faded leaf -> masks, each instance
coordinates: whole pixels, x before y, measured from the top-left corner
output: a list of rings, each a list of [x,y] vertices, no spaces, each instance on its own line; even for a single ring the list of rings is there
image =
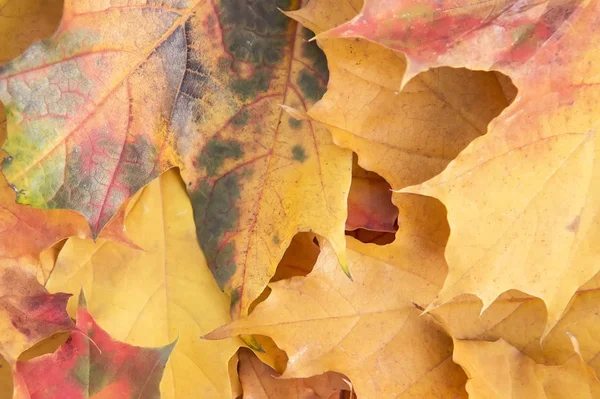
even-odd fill
[[[595,83],[599,77],[595,67],[599,52],[593,41],[581,41],[581,37],[594,37],[594,28],[600,21],[600,2],[569,2],[547,10],[536,20],[535,27],[546,25],[551,36],[539,47],[537,33],[525,41],[534,44],[535,49],[528,48],[527,57],[513,59],[508,65],[498,64],[498,68],[509,75],[520,91],[515,102],[490,124],[487,135],[475,140],[441,174],[427,182],[405,191],[434,196],[447,205],[451,234],[446,251],[450,271],[441,293],[430,309],[464,293],[472,293],[483,299],[484,310],[504,291],[515,289],[543,299],[548,309],[547,333],[557,322],[575,291],[600,270],[600,247],[596,244],[600,238],[600,186],[593,183],[599,179],[600,169],[596,155],[600,142],[595,132],[598,123],[595,109],[600,99]],[[510,3],[501,16],[508,18],[518,3]],[[488,53],[478,48],[485,56],[496,52],[496,47],[490,45]]]
[[[82,286],[88,297],[89,308],[99,323],[115,338],[130,344],[142,346],[155,346],[178,339],[163,379],[161,390],[163,398],[195,397],[230,398],[231,392],[229,368],[229,362],[240,344],[236,339],[210,344],[199,337],[229,320],[229,301],[215,283],[196,240],[191,204],[176,169],[169,171],[145,188],[126,218],[126,224],[132,238],[141,249],[137,250],[104,240],[96,242],[74,238],[67,241],[47,284],[47,288],[52,291],[77,292]],[[69,311],[73,314],[75,305],[70,302]]]
[[[351,387],[341,374],[330,372],[318,376],[302,379],[281,379],[275,371],[263,363],[249,350],[242,348],[239,354],[240,363],[239,370],[242,387],[245,399],[277,399],[286,398],[309,399],[328,399],[331,395],[339,394],[344,390],[350,390]]]
[[[464,375],[451,359],[452,346],[450,338],[427,316],[423,317],[412,302],[420,303],[434,297],[440,286],[428,279],[430,272],[418,264],[402,263],[401,253],[395,248],[363,244],[348,238],[348,256],[354,281],[350,281],[340,269],[337,258],[329,245],[323,245],[319,259],[313,271],[307,277],[297,277],[271,284],[272,294],[245,319],[237,320],[210,333],[206,338],[215,339],[240,334],[261,334],[271,336],[290,358],[283,378],[304,378],[330,371],[341,372],[351,380],[358,397],[374,398],[445,397],[461,397],[463,393]]]
[[[2,167],[9,182],[19,189],[18,201],[42,208],[70,208],[84,214],[95,236],[127,198],[168,167],[179,163],[192,200],[200,245],[220,287],[230,293],[234,301],[233,314],[243,314],[267,284],[295,232],[312,230],[332,241],[344,268],[343,228],[346,215],[345,201],[350,183],[350,152],[334,146],[326,129],[287,116],[280,104],[306,109],[324,93],[327,76],[326,63],[315,44],[305,42],[306,33],[277,9],[298,7],[298,2],[263,0],[249,4],[232,1],[167,0],[159,3],[125,5],[67,2],[60,29],[52,39],[32,46],[25,55],[9,63],[0,73],[0,97],[9,109],[9,136],[4,148],[13,157]]]
[[[554,399],[571,398],[591,399],[600,396],[600,384],[593,370],[576,354],[563,365],[559,366],[549,366],[538,364],[504,341],[490,342],[466,341],[455,340],[454,360],[464,368],[469,378],[466,387],[470,398],[477,399],[503,399],[507,398],[516,399],[543,398]]]
[[[99,327],[86,308],[83,293],[80,297],[77,315],[77,331],[72,332],[68,340],[53,354],[49,354],[27,361],[17,361],[14,373],[15,389],[14,398],[18,399],[107,398],[160,398],[159,386],[165,366],[175,343],[159,348],[145,348],[128,345],[117,341]]]
[[[15,362],[19,355],[39,341],[57,332],[71,329],[73,324],[66,311],[66,304],[70,295],[63,293],[50,294],[36,279],[36,271],[32,268],[3,259],[0,268],[0,354],[9,362]]]

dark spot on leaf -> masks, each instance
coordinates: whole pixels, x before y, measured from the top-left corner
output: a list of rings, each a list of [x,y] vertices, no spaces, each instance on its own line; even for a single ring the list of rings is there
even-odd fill
[[[239,159],[243,154],[241,146],[236,140],[220,140],[216,138],[212,138],[207,144],[204,150],[200,155],[198,161],[200,165],[206,167],[206,174],[210,177],[215,176],[218,170],[223,164],[226,159]]]
[[[223,37],[227,51],[233,55],[237,60],[248,62],[256,66],[277,64],[282,60],[287,43],[288,29],[294,22],[281,13],[278,8],[286,9],[290,6],[290,1],[257,0],[250,2],[243,0],[223,0],[219,6],[220,10],[219,18],[224,29]]]
[[[246,125],[249,119],[249,114],[247,110],[243,109],[235,115],[231,120],[231,123],[236,126],[241,126]]]
[[[268,89],[271,76],[270,70],[256,70],[252,76],[246,79],[236,79],[231,82],[231,89],[243,100],[255,98],[259,93],[264,92]]]
[[[303,56],[310,60],[315,70],[320,74],[322,79],[327,80],[329,75],[329,73],[326,56],[322,50],[317,45],[316,41],[307,41],[315,35],[309,30],[303,27],[303,33],[306,40],[302,45],[302,52]]]
[[[304,162],[307,157],[305,151],[303,147],[299,145],[295,145],[292,149],[292,155],[293,159],[299,162]]]
[[[227,240],[226,233],[234,231],[239,219],[239,210],[235,203],[240,199],[240,180],[241,176],[237,173],[231,173],[216,181],[212,187],[207,181],[201,181],[199,189],[190,193],[194,211],[194,216],[198,241],[205,255],[208,264],[221,290],[236,271],[235,254],[235,240],[223,244],[223,240]]]
[[[288,122],[289,126],[293,129],[298,129],[302,126],[303,122],[303,121],[290,117],[288,120]]]
[[[278,235],[279,234],[275,234],[273,237],[273,243],[277,245],[280,243],[280,239]]]
[[[325,87],[321,84],[316,76],[305,68],[300,73],[300,75],[297,82],[305,98],[315,101],[319,100],[324,95],[325,91]]]

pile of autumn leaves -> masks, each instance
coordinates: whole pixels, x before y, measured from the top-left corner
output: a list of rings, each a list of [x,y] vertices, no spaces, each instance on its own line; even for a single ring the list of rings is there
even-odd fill
[[[317,42],[328,58],[329,79],[325,96],[308,109],[284,108],[294,123],[326,127],[337,146],[356,153],[349,198],[345,252],[325,238],[306,231],[295,235],[263,294],[250,307],[248,316],[231,318],[229,297],[217,287],[197,240],[192,206],[178,168],[166,171],[129,200],[94,241],[87,223],[71,211],[42,210],[15,203],[15,191],[3,180],[0,190],[0,352],[6,363],[0,370],[0,397],[30,398],[151,398],[232,398],[340,398],[462,398],[600,398],[600,319],[600,162],[594,157],[600,146],[596,133],[600,95],[597,85],[599,50],[593,47],[600,14],[599,1],[513,2],[456,6],[455,2],[368,2],[352,1],[314,0],[287,15],[317,34]],[[5,0],[0,6],[0,33],[7,44],[0,56],[2,63],[18,55],[33,41],[51,35],[61,15],[61,1]]]

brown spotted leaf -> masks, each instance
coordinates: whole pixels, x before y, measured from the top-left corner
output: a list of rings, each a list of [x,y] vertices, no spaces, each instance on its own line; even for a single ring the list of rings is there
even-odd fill
[[[197,40],[200,33],[189,32],[191,43],[188,56],[188,69],[181,86],[187,90],[178,100],[177,108],[194,110],[195,117],[177,113],[178,149],[184,155],[183,176],[193,203],[198,240],[219,285],[232,295],[233,314],[244,314],[254,299],[259,296],[275,271],[277,264],[296,233],[309,230],[324,237],[334,246],[344,268],[344,224],[346,217],[346,200],[351,178],[351,153],[334,145],[327,130],[308,121],[293,119],[280,105],[306,110],[324,93],[328,74],[324,57],[314,43],[306,43],[311,34],[276,8],[293,9],[300,5],[295,2],[261,0],[253,3],[223,1],[201,7],[193,21],[194,26],[206,26],[211,34],[203,40]],[[207,109],[219,110],[211,113]]]
[[[53,354],[47,354],[31,360],[17,362],[14,372],[15,392],[14,399],[83,399],[88,397],[131,399],[135,398],[154,399],[160,398],[159,385],[167,361],[175,343],[159,348],[145,348],[128,345],[114,340],[98,326],[87,310],[83,294],[81,294],[77,314],[77,331],[73,331],[65,343]]]

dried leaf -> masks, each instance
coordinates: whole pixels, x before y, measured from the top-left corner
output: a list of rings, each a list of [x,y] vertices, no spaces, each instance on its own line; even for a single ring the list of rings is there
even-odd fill
[[[74,331],[66,342],[53,354],[49,354],[27,361],[18,361],[14,372],[15,386],[14,399],[55,399],[63,398],[82,399],[90,397],[117,398],[160,398],[159,386],[165,366],[175,343],[159,348],[144,348],[129,345],[113,340],[108,333],[101,329],[86,309],[85,300],[82,293],[77,314],[77,326],[79,331]]]
[[[306,277],[297,277],[271,284],[272,294],[245,319],[237,320],[210,333],[206,338],[215,339],[240,334],[261,334],[271,336],[290,358],[283,378],[304,378],[330,371],[337,371],[347,376],[352,382],[358,397],[376,398],[431,397],[463,396],[464,375],[451,360],[452,345],[449,338],[428,316],[420,317],[420,311],[413,302],[426,301],[434,296],[439,286],[427,278],[431,272],[418,264],[402,263],[402,254],[392,247],[382,247],[364,244],[348,239],[348,258],[351,265],[354,281],[350,281],[340,269],[337,258],[329,245],[323,245],[319,259],[313,271]]]
[[[140,197],[127,216],[126,224],[132,238],[141,249],[137,250],[104,240],[93,241],[74,238],[67,241],[46,286],[51,291],[77,292],[83,286],[88,297],[89,308],[99,323],[115,338],[130,344],[142,346],[156,346],[178,339],[161,386],[162,398],[194,397],[231,398],[231,387],[229,369],[229,362],[240,344],[238,339],[209,344],[199,337],[229,320],[229,300],[217,287],[197,243],[190,202],[177,170],[170,170],[143,190]],[[73,314],[75,305],[70,302],[69,311]]]

